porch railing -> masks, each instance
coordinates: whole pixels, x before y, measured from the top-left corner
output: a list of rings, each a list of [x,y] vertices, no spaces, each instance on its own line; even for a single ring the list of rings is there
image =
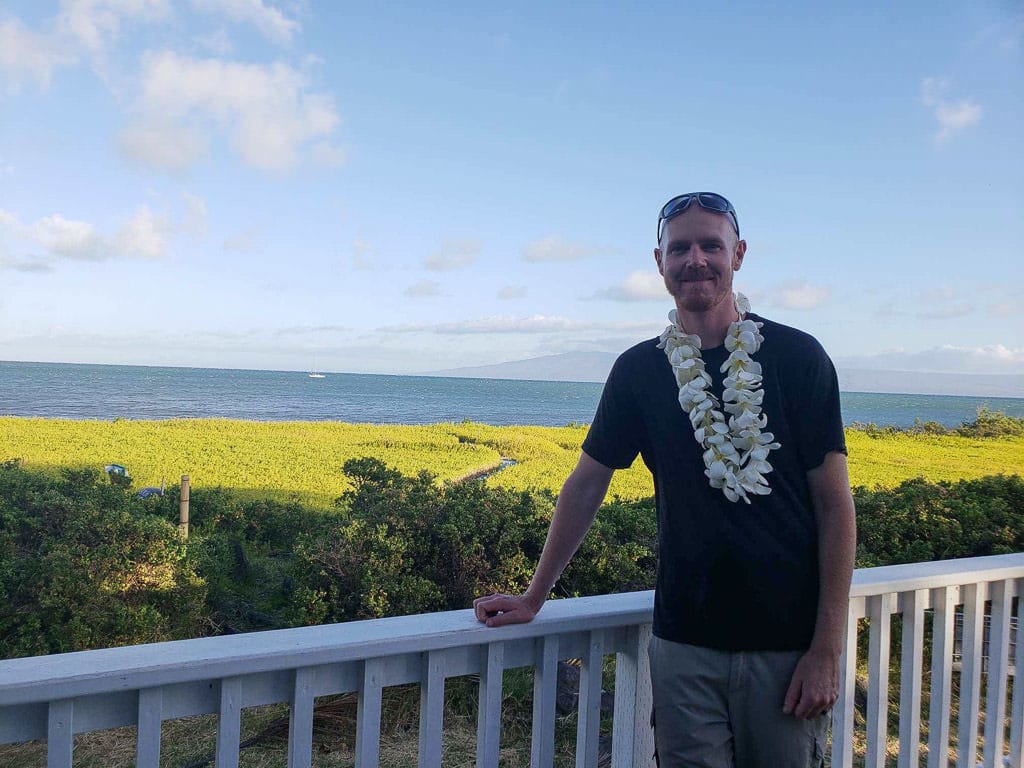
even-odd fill
[[[653,736],[649,726],[650,688],[646,649],[650,634],[653,593],[641,592],[551,601],[532,624],[487,630],[467,610],[0,661],[0,744],[46,739],[48,768],[71,767],[75,734],[122,726],[137,727],[137,765],[158,767],[162,722],[179,717],[217,713],[216,763],[219,768],[238,765],[242,709],[276,702],[289,704],[288,766],[309,766],[312,760],[314,703],[317,696],[357,693],[356,765],[369,768],[379,763],[383,691],[393,685],[420,684],[419,766],[440,766],[445,679],[470,674],[479,676],[477,765],[497,767],[499,758],[503,669],[534,668],[531,764],[548,767],[554,760],[558,660],[581,660],[575,765],[588,768],[598,765],[602,673],[606,656],[616,657],[611,753],[612,768],[653,765]],[[1018,554],[857,570],[854,576],[839,699],[833,713],[832,766],[852,766],[855,758],[871,768],[884,767],[887,753],[897,750],[899,767],[919,766],[926,752],[929,768],[947,765],[953,747],[958,767],[1023,768],[1024,685],[1012,685],[1014,670],[1024,669],[1024,639],[1015,618],[1024,586],[1024,555]],[[954,664],[954,623],[960,605],[964,624],[957,670]],[[898,715],[890,723],[889,702],[898,685]],[[866,658],[858,658],[858,632],[866,633]]]

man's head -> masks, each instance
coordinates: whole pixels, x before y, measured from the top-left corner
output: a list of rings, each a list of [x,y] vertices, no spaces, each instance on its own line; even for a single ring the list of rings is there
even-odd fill
[[[673,198],[663,207],[658,220],[659,245],[654,252],[655,259],[668,291],[674,297],[678,311],[685,313],[721,313],[733,318],[732,273],[740,268],[746,251],[746,243],[739,238],[738,223],[733,206],[722,196],[712,193],[696,193]]]
[[[687,210],[692,203],[704,208],[730,217],[738,240],[739,236],[738,218],[734,207],[725,197],[716,193],[706,192],[681,194],[669,200],[662,208],[659,214],[657,230],[657,238],[660,245],[664,223]]]

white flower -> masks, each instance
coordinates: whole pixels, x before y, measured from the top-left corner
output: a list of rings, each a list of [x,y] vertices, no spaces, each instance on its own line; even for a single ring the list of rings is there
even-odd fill
[[[660,334],[658,347],[665,350],[678,385],[680,405],[690,418],[695,438],[704,449],[702,456],[710,486],[720,490],[731,503],[742,499],[749,504],[751,495],[766,495],[772,491],[764,476],[773,470],[767,458],[770,452],[781,447],[771,432],[761,432],[767,425],[767,416],[760,412],[764,396],[761,364],[751,359],[763,342],[762,323],[745,318],[750,309],[749,300],[738,292],[733,298],[740,319],[730,324],[724,344],[731,354],[719,370],[725,374],[723,395],[724,411],[730,415],[727,420],[711,387],[712,381],[701,356],[701,341],[699,336],[687,333],[679,324],[676,309],[669,313],[670,325]]]

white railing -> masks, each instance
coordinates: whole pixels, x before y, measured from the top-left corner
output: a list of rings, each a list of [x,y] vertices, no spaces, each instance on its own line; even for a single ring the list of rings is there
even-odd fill
[[[598,764],[602,672],[606,656],[616,656],[611,765],[615,768],[653,765],[653,739],[649,726],[650,694],[646,652],[653,602],[651,591],[551,601],[533,623],[492,630],[479,625],[468,610],[0,661],[0,744],[47,739],[49,768],[71,767],[74,734],[128,725],[137,727],[137,766],[159,766],[161,723],[178,717],[217,713],[216,763],[219,768],[238,765],[241,712],[244,708],[282,702],[290,704],[288,766],[311,765],[315,697],[357,692],[356,763],[361,768],[379,764],[382,692],[391,685],[420,684],[419,766],[440,766],[445,679],[470,674],[479,676],[477,765],[498,766],[503,670],[525,666],[535,669],[531,765],[548,767],[554,762],[555,706],[558,660],[581,660],[577,723],[576,766],[592,768]],[[886,749],[898,748],[900,767],[918,766],[926,747],[928,767],[946,766],[951,739],[951,712],[958,711],[955,744],[979,744],[979,750],[958,749],[956,765],[1023,768],[1024,684],[1008,692],[1014,669],[1024,669],[1024,636],[1013,620],[1015,600],[1024,594],[1024,553],[1011,555],[857,570],[852,589],[846,651],[842,659],[840,697],[833,714],[832,766],[853,766],[855,751],[870,768],[885,766]],[[899,696],[898,741],[889,721],[890,666],[898,661]],[[960,604],[964,615],[959,672],[954,666],[954,621]],[[867,688],[864,725],[854,715],[866,668]],[[866,665],[858,662],[858,626],[869,635]],[[929,697],[926,746],[922,743],[922,697]],[[902,616],[902,643],[891,637],[892,616]],[[989,616],[988,658],[981,658],[985,616]],[[925,669],[925,650],[930,644],[929,673]]]

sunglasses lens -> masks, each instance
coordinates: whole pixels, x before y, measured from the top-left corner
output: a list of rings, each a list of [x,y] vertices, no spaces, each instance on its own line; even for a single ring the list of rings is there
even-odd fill
[[[713,193],[700,193],[698,196],[698,201],[701,206],[708,209],[724,213],[731,212],[732,207],[728,200],[721,196]]]
[[[692,200],[693,196],[689,194],[685,194],[672,199],[664,206],[660,214],[660,219],[666,219],[687,208]]]

